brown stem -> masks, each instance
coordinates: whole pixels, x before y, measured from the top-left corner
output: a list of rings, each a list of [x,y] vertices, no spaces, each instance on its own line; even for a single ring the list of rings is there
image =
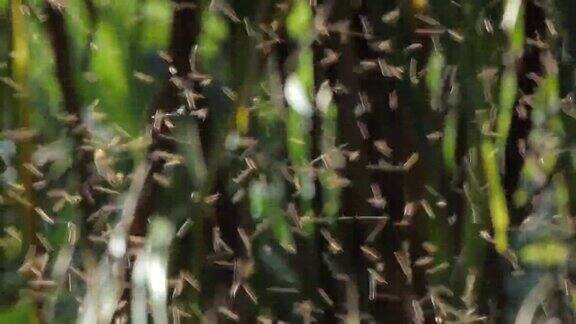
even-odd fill
[[[186,80],[191,72],[190,59],[192,47],[195,43],[199,29],[198,4],[196,0],[180,0],[174,2],[173,19],[170,44],[168,53],[170,60],[169,65],[177,71],[166,83],[163,89],[154,100],[152,115],[156,118],[161,118],[162,113],[174,112],[180,104],[179,94],[183,91],[173,82],[172,78],[180,78]],[[141,196],[138,201],[131,229],[131,234],[141,236],[145,234],[147,220],[154,208],[154,198],[157,194],[159,189],[158,185],[154,180],[154,174],[162,171],[165,163],[163,159],[154,158],[154,152],[158,150],[175,151],[175,144],[166,137],[169,131],[162,123],[155,123],[151,131],[152,142],[149,147],[148,156],[150,167]]]
[[[352,180],[353,185],[344,187],[341,192],[341,212],[344,216],[367,215],[373,215],[374,211],[367,201],[370,196],[371,175],[366,170],[369,160],[369,143],[364,139],[356,122],[358,120],[354,113],[354,109],[358,103],[358,95],[362,92],[360,76],[354,71],[360,61],[360,41],[349,35],[358,30],[358,10],[353,8],[351,4],[342,4],[338,1],[332,1],[325,6],[329,11],[327,17],[327,25],[331,25],[344,22],[350,29],[342,33],[332,32],[324,40],[326,47],[339,55],[338,60],[326,65],[324,74],[334,89],[340,84],[345,91],[335,93],[334,98],[338,110],[337,117],[337,146],[346,145],[346,150],[359,152],[358,158],[353,161],[348,161],[340,173],[347,179]],[[363,224],[358,221],[348,223],[339,223],[337,227],[337,236],[342,244],[344,251],[344,256],[335,260],[343,265],[349,275],[348,281],[342,282],[345,292],[334,296],[336,302],[341,302],[345,309],[347,321],[354,322],[359,320],[359,308],[363,308],[362,296],[367,296],[363,288],[367,278],[362,270],[365,265],[360,250],[362,239]]]
[[[161,92],[156,96],[152,105],[151,115],[153,116],[151,132],[151,142],[148,148],[147,157],[148,166],[143,175],[144,179],[138,196],[131,223],[129,233],[131,237],[142,237],[146,235],[147,222],[155,207],[156,198],[161,189],[155,179],[154,174],[161,173],[164,168],[166,161],[155,156],[157,151],[175,152],[175,144],[170,138],[170,131],[162,122],[163,114],[175,111],[181,103],[180,95],[183,89],[175,83],[176,78],[191,87],[190,76],[192,69],[190,63],[191,50],[197,38],[199,28],[198,7],[198,0],[176,0],[172,2],[174,8],[170,41],[168,52],[168,62],[171,71]],[[115,314],[115,320],[126,320],[130,323],[130,305],[131,295],[130,290],[126,288],[121,299],[128,305]],[[126,269],[126,281],[130,283],[133,261]],[[129,238],[128,242],[133,242]]]
[[[74,160],[75,168],[79,170],[80,182],[80,194],[82,198],[80,205],[84,215],[81,221],[81,226],[83,234],[81,237],[86,237],[91,231],[88,225],[88,218],[99,208],[95,194],[92,188],[92,184],[96,177],[93,163],[92,153],[81,148],[89,136],[82,123],[82,114],[80,101],[78,97],[74,79],[72,60],[65,27],[65,23],[63,13],[64,8],[60,7],[55,2],[47,1],[46,7],[47,21],[47,28],[52,46],[56,63],[56,74],[63,98],[65,110],[69,116],[71,121],[68,125],[69,131],[73,138],[75,155]]]
[[[531,120],[530,115],[531,107],[526,104],[526,116],[521,116],[516,110],[513,116],[506,146],[505,161],[506,167],[504,181],[504,186],[508,202],[512,202],[512,197],[517,188],[524,162],[524,156],[520,149],[520,142],[527,140],[531,127]],[[535,93],[537,85],[531,75],[536,75],[541,76],[543,73],[543,68],[541,60],[542,50],[536,46],[526,45],[524,52],[519,61],[517,73],[519,90],[521,94],[528,96]],[[533,39],[543,39],[546,35],[546,21],[544,9],[537,1],[527,1],[525,11],[525,32],[526,38]],[[526,218],[526,211],[516,211],[513,215],[512,223],[519,224]],[[522,105],[519,97],[515,107]]]

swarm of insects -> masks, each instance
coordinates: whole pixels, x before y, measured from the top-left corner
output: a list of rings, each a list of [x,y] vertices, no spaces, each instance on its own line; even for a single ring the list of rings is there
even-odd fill
[[[574,3],[560,0],[450,1],[303,0],[245,1],[215,0],[31,1],[0,1],[0,62],[0,138],[0,322],[26,317],[27,322],[137,323],[226,322],[255,323],[385,323],[574,322],[573,215],[575,211],[574,74]]]

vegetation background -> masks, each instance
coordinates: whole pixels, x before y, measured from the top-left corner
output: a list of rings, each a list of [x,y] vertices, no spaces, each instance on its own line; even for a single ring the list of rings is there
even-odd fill
[[[574,101],[576,64],[576,3],[569,0],[65,0],[0,0],[0,323],[146,323],[190,322],[295,323],[574,323],[576,300],[573,215],[576,211],[576,107]]]

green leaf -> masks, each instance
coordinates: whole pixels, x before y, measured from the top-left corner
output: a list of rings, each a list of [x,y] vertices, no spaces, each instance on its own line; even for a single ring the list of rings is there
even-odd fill
[[[142,10],[142,42],[140,45],[146,50],[154,50],[165,47],[168,43],[171,19],[172,13],[170,4],[168,1],[154,0],[145,1]]]
[[[444,57],[442,53],[438,51],[434,51],[430,56],[427,68],[426,81],[427,87],[430,92],[432,109],[436,110],[440,109],[442,92],[442,78],[443,70],[445,65],[445,61]]]
[[[15,306],[10,308],[0,309],[0,323],[28,324],[35,324],[40,322],[36,314],[36,310],[35,306],[31,303],[20,303]]]
[[[277,183],[266,183],[265,180],[257,180],[252,183],[250,187],[250,208],[253,219],[258,222],[269,221],[271,226],[274,237],[280,245],[288,251],[293,250],[295,246],[289,224],[286,218],[285,212],[282,208],[282,202],[284,198],[284,194],[281,186]]]
[[[442,151],[445,164],[449,172],[454,172],[456,167],[456,160],[457,138],[458,133],[457,128],[457,111],[452,108],[446,116],[442,142]]]
[[[201,29],[202,31],[199,37],[199,53],[203,60],[208,62],[214,59],[218,54],[222,46],[222,42],[227,39],[230,33],[229,28],[224,18],[208,9],[204,11],[202,18],[202,24]]]
[[[543,242],[530,244],[522,248],[519,254],[521,261],[529,265],[550,267],[563,265],[567,262],[569,254],[569,250],[567,246],[559,242],[549,241],[551,242]]]
[[[508,245],[508,234],[509,218],[506,200],[501,182],[501,178],[498,169],[497,161],[494,146],[488,139],[484,139],[481,145],[481,154],[484,172],[486,176],[488,184],[488,190],[489,206],[494,232],[496,250],[500,253],[506,252]]]
[[[287,18],[287,30],[290,37],[294,39],[298,39],[302,41],[307,41],[312,33],[312,25],[313,17],[312,10],[309,5],[309,0],[296,0]]]
[[[507,69],[502,78],[500,92],[500,106],[498,112],[497,124],[498,144],[499,149],[503,150],[505,146],[513,115],[514,105],[516,101],[517,91],[518,86],[517,83],[517,78],[515,72],[511,69]]]
[[[102,110],[106,115],[109,122],[114,123],[118,125],[131,134],[136,134],[138,130],[136,118],[138,114],[135,115],[128,103],[129,86],[128,85],[129,79],[126,74],[125,58],[120,44],[120,40],[116,34],[114,25],[104,20],[100,25],[96,33],[96,45],[97,49],[94,53],[92,63],[92,67],[93,71],[97,77],[98,92],[100,94],[100,106]]]

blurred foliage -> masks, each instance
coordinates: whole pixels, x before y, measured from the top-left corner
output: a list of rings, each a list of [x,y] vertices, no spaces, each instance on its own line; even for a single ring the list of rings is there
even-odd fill
[[[575,322],[576,273],[574,217],[576,210],[576,106],[574,97],[576,65],[576,5],[570,0],[397,0],[266,0],[242,1],[220,0],[0,0],[0,323],[207,322],[372,323]]]

